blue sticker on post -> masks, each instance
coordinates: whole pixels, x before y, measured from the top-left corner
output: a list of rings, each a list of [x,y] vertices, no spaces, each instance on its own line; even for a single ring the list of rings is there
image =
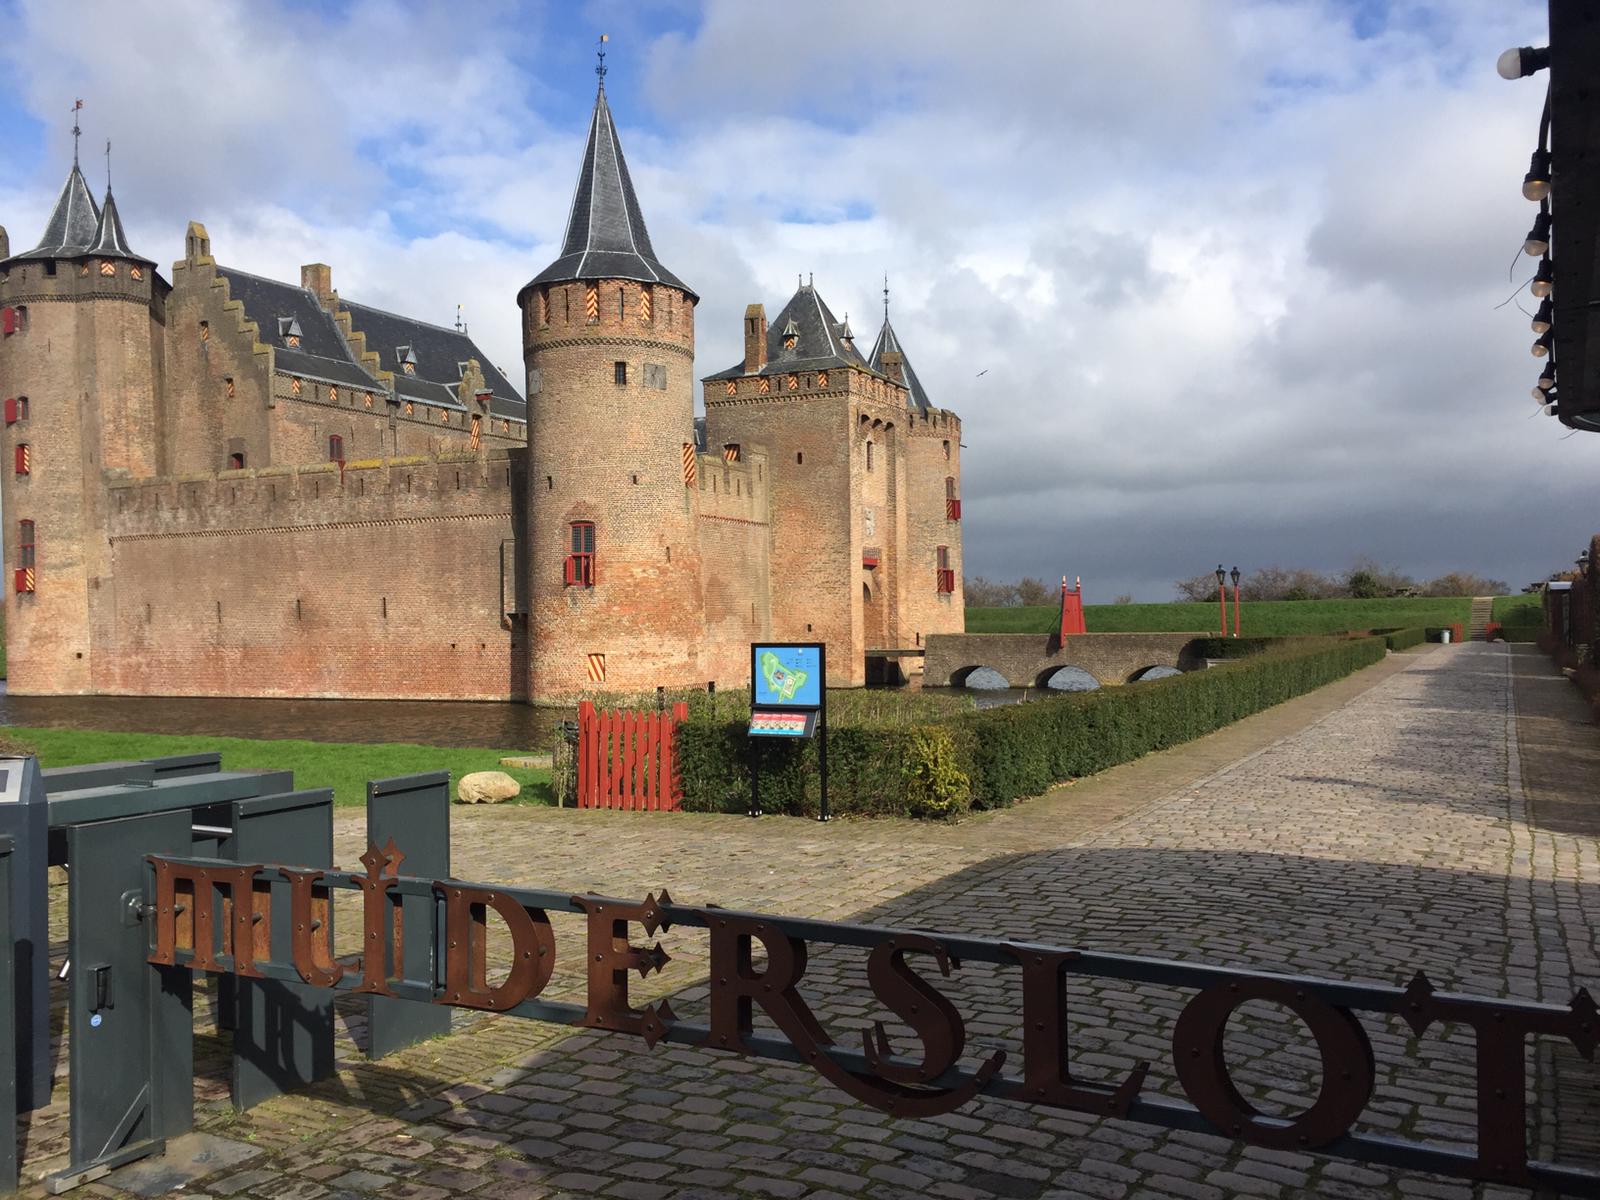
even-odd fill
[[[817,644],[789,645],[757,645],[753,646],[753,704],[757,707],[783,707],[816,708],[822,704],[823,673],[822,668],[822,647]]]

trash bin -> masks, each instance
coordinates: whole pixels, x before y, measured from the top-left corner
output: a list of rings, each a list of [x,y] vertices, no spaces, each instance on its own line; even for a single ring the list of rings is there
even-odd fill
[[[1452,632],[1449,628],[1441,629],[1441,642],[1445,644],[1450,644],[1452,639]]]

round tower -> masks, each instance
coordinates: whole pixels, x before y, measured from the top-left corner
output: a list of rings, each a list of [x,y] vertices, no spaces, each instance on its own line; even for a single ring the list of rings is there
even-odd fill
[[[4,513],[5,599],[9,691],[23,695],[95,692],[93,647],[112,638],[115,614],[103,471],[120,469],[136,476],[153,474],[155,459],[155,404],[161,364],[163,283],[158,281],[153,263],[130,252],[109,187],[104,206],[96,205],[75,162],[38,247],[10,258],[0,253],[0,397],[4,400],[3,456],[0,460],[0,510]]]
[[[527,373],[529,461],[527,506],[528,696],[536,702],[563,700],[585,692],[635,693],[698,685],[705,677],[700,655],[704,626],[694,490],[685,482],[694,451],[693,412],[694,293],[655,258],[601,82],[561,255],[519,292]]]

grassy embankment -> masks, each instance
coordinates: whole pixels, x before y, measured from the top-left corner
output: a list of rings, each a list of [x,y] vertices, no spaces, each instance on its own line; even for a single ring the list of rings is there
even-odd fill
[[[339,744],[292,740],[254,740],[205,736],[83,731],[46,728],[9,728],[4,734],[35,749],[44,768],[212,751],[221,752],[224,769],[293,770],[297,789],[333,787],[337,806],[363,805],[367,780],[449,769],[454,782],[473,771],[503,770],[523,786],[517,803],[551,804],[550,770],[502,767],[498,761],[509,752],[487,749],[450,749],[408,744]]]
[[[1544,620],[1541,598],[1538,594],[1522,594],[1518,595],[1495,597],[1491,620],[1509,626],[1543,626]]]
[[[1407,597],[1386,599],[1243,602],[1240,631],[1247,636],[1287,636],[1337,633],[1351,630],[1468,624],[1470,613],[1470,598]],[[1181,602],[1164,604],[1085,605],[1086,626],[1090,633],[1129,632],[1216,632],[1219,621],[1218,604]],[[1049,633],[1059,626],[1059,604],[1006,608],[967,608],[966,630],[973,633]],[[1524,600],[1521,596],[1501,598],[1509,602]],[[1228,619],[1232,621],[1231,596]]]

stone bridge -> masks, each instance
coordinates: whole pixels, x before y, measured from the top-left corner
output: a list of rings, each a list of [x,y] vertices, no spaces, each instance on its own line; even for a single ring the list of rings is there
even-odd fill
[[[1090,633],[1071,635],[1061,647],[1055,634],[929,634],[925,639],[924,686],[962,686],[974,669],[986,667],[998,673],[1013,687],[1041,687],[1061,667],[1079,667],[1102,685],[1130,683],[1156,667],[1187,671],[1205,665],[1200,644],[1211,635],[1196,633]]]

